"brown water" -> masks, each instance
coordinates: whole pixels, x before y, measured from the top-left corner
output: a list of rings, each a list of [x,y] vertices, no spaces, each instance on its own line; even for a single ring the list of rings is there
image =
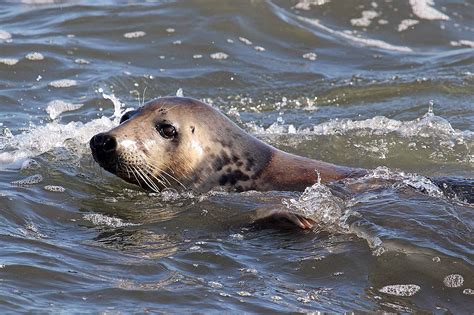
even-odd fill
[[[3,311],[74,312],[210,312],[407,311],[472,313],[474,287],[473,206],[445,196],[425,176],[474,177],[474,2],[453,0],[359,1],[314,0],[284,1],[137,1],[72,1],[25,0],[0,3],[0,307]],[[117,125],[120,113],[153,98],[178,93],[197,98],[214,105],[249,132],[283,150],[339,164],[375,169],[367,178],[326,186],[316,184],[305,192],[227,193],[216,191],[201,195],[190,192],[167,191],[151,195],[101,170],[92,160],[87,143],[92,135]],[[319,221],[318,228],[310,232],[261,229],[249,224],[249,214],[260,207],[282,203]],[[347,187],[358,188],[358,194],[346,194]]]

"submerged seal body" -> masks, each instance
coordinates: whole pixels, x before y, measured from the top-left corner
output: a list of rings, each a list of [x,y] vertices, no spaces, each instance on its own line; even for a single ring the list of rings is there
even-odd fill
[[[190,189],[200,192],[204,192],[221,185],[229,190],[238,192],[250,190],[266,191],[273,190],[301,191],[318,181],[318,173],[322,183],[365,174],[365,170],[343,167],[290,154],[277,149],[248,134],[220,112],[210,106],[195,99],[180,97],[165,97],[150,102],[136,110],[125,113],[119,126],[105,133],[95,135],[89,142],[95,161],[103,168],[127,181],[155,191],[169,187]]]

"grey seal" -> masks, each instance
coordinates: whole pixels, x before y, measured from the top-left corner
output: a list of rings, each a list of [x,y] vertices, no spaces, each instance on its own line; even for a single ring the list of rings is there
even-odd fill
[[[107,132],[95,135],[90,141],[93,158],[101,167],[126,181],[153,191],[159,191],[165,188],[190,189],[199,192],[205,192],[217,187],[223,187],[227,190],[239,192],[251,190],[264,191],[276,190],[283,191],[302,191],[318,181],[324,183],[367,175],[367,170],[340,166],[287,153],[268,145],[249,134],[216,109],[196,99],[181,97],[164,97],[149,102],[138,109],[125,113],[121,119],[120,125]],[[256,219],[269,219],[273,221],[287,221],[302,228],[310,228],[315,221],[284,210],[267,209],[259,212]]]

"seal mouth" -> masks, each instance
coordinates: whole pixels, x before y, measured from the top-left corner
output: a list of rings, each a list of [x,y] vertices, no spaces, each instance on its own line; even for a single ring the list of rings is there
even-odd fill
[[[92,155],[94,159],[99,165],[101,167],[107,171],[115,175],[116,175],[118,170],[118,166],[117,159],[116,158],[104,160],[104,158],[93,149],[92,150]]]

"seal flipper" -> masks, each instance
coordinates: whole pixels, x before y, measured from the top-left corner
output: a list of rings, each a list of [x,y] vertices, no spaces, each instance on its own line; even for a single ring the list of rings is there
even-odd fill
[[[474,179],[461,178],[453,177],[434,177],[429,179],[442,190],[445,195],[450,198],[456,198],[462,201],[466,202],[470,204],[474,204]]]
[[[290,211],[286,209],[265,208],[261,208],[256,211],[253,222],[255,224],[267,227],[272,227],[291,228],[298,227],[302,229],[311,229],[315,225],[316,221],[302,215]]]

